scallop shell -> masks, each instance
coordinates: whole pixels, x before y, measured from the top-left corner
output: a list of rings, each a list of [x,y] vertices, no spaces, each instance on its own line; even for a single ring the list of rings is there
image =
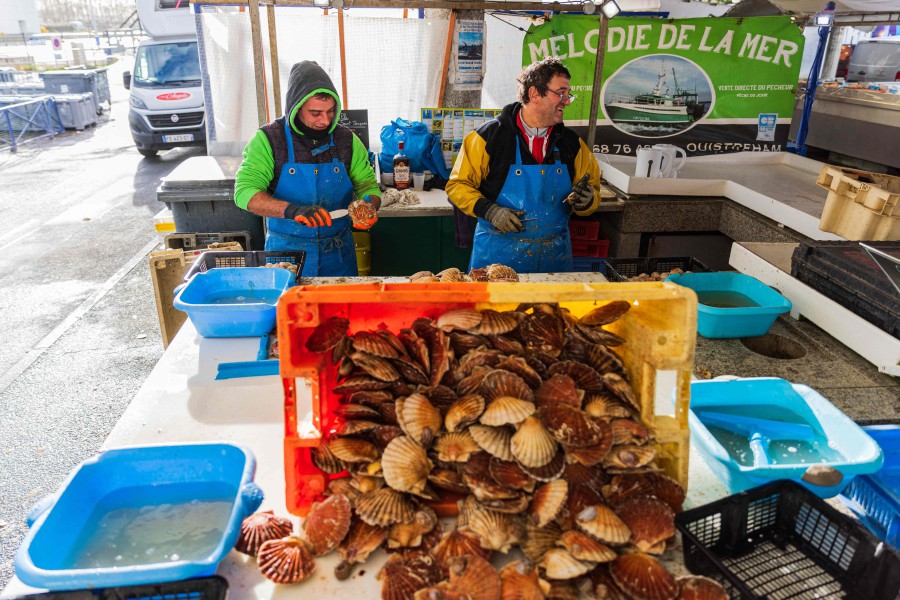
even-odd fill
[[[578,528],[600,541],[612,545],[621,545],[627,543],[631,537],[631,532],[627,525],[607,506],[600,504],[586,507],[575,516],[575,523]]]
[[[344,464],[332,451],[330,447],[331,440],[322,440],[319,446],[310,448],[310,452],[314,465],[326,473],[333,474],[341,473],[345,468]]]
[[[357,351],[351,354],[350,358],[355,365],[377,380],[388,382],[392,382],[400,377],[398,372],[389,360],[366,352]]]
[[[535,391],[535,404],[539,407],[560,403],[567,404],[577,408],[581,407],[584,392],[577,389],[574,380],[567,375],[562,374],[558,374],[543,382],[539,388]]]
[[[651,446],[645,446],[625,445],[623,446],[614,446],[603,461],[603,465],[608,469],[612,468],[617,469],[637,469],[650,464],[656,456],[655,448]]]
[[[504,359],[497,364],[495,368],[508,371],[518,376],[533,390],[538,389],[542,383],[542,379],[539,373],[530,366],[524,357],[518,356],[511,356]]]
[[[620,556],[611,563],[609,569],[614,581],[627,593],[637,600],[674,600],[678,593],[678,586],[673,576],[654,558],[645,554],[630,554]]]
[[[320,322],[313,330],[305,342],[305,347],[311,352],[324,352],[333,347],[346,336],[350,323],[349,319],[337,316],[332,316],[324,321]]]
[[[678,600],[729,600],[729,596],[725,589],[716,581],[706,577],[698,576],[687,576],[676,579],[679,589]]]
[[[452,268],[445,269],[436,274],[442,283],[443,282],[451,283],[465,281],[467,280],[467,276],[457,268],[451,267]]]
[[[592,597],[605,600],[631,600],[617,585],[610,574],[608,564],[600,564],[595,569],[590,572],[585,580],[585,586],[582,590],[587,597]]]
[[[485,402],[482,396],[475,394],[470,394],[460,398],[453,403],[448,410],[444,419],[444,425],[448,432],[454,432],[460,430],[477,421],[484,410],[485,406]]]
[[[459,598],[470,600],[496,600],[500,597],[501,589],[500,575],[486,559],[476,555],[453,556],[446,561],[450,579],[448,589],[452,592],[459,594]]]
[[[611,372],[624,376],[624,363],[617,353],[606,346],[602,344],[592,344],[588,349],[586,353],[587,363],[599,373],[603,374]]]
[[[469,491],[468,486],[464,483],[462,475],[458,471],[451,469],[434,468],[428,477],[429,483],[437,488],[459,494],[467,494]]]
[[[616,396],[608,392],[591,393],[584,402],[584,410],[590,415],[597,418],[633,418],[636,414],[633,408],[629,407]]]
[[[511,438],[510,447],[513,455],[518,462],[525,467],[538,468],[545,466],[553,460],[558,450],[558,444],[551,434],[537,417],[528,417],[523,421],[515,434]]]
[[[604,472],[596,467],[586,466],[576,462],[569,462],[566,466],[563,476],[570,484],[577,485],[581,485],[597,489],[609,481]]]
[[[547,600],[581,600],[580,592],[574,580],[550,580],[550,590],[546,593]]]
[[[344,419],[357,420],[378,420],[381,414],[373,407],[362,404],[346,403],[339,406],[332,410],[333,414]]]
[[[653,472],[643,475],[651,484],[655,496],[669,505],[669,506],[676,514],[681,512],[686,496],[686,490],[676,480],[661,472]]]
[[[430,372],[431,363],[430,360],[430,354],[427,342],[410,329],[404,329],[398,337],[403,344],[410,356],[412,358],[421,365],[426,372]]]
[[[335,568],[335,577],[339,580],[346,580],[351,574],[355,564],[364,564],[373,551],[379,548],[386,538],[388,530],[386,528],[370,525],[359,519],[354,518],[352,522],[348,534],[339,546],[338,551],[341,561]]]
[[[381,424],[372,421],[358,420],[348,420],[341,422],[335,426],[334,431],[335,435],[342,436],[347,436],[360,435],[373,430]]]
[[[538,527],[529,521],[526,526],[526,530],[525,537],[521,543],[521,549],[523,553],[531,562],[535,564],[539,563],[545,553],[549,550],[555,547],[563,531],[557,523],[552,522],[543,527]]]
[[[438,282],[441,280],[430,271],[419,271],[410,276],[409,279],[411,283],[423,283]]]
[[[573,579],[588,572],[593,568],[592,564],[574,558],[570,552],[564,549],[558,548],[554,548],[547,551],[539,564],[544,570],[547,577],[551,579],[562,580]]]
[[[553,375],[567,375],[573,379],[577,388],[582,389],[588,392],[595,392],[602,391],[606,389],[603,379],[599,373],[587,364],[570,360],[566,360],[554,364],[549,367],[549,372]]]
[[[384,358],[396,358],[400,356],[398,349],[383,335],[376,333],[364,331],[360,331],[352,336],[353,346],[357,351],[361,351],[376,356]]]
[[[626,343],[624,339],[612,332],[606,330],[599,326],[596,327],[588,326],[579,322],[575,324],[575,328],[585,339],[594,344],[600,344],[608,346],[617,346]]]
[[[449,559],[457,556],[472,555],[480,556],[485,559],[489,559],[491,555],[491,551],[481,547],[478,539],[475,534],[467,530],[461,529],[456,529],[443,536],[433,553],[444,573],[448,574],[448,563]]]
[[[416,511],[414,518],[408,523],[404,523],[394,524],[389,531],[387,542],[389,548],[417,547],[421,545],[423,540],[424,535],[434,530],[438,523],[438,519],[433,509],[426,506]]]
[[[530,560],[526,559],[510,563],[500,570],[501,586],[500,600],[544,600],[546,593],[549,592],[550,586],[547,582],[541,580],[536,570]]]
[[[568,446],[583,447],[597,445],[604,437],[604,431],[601,425],[586,413],[570,405],[557,403],[543,406],[538,410],[538,417],[549,433],[558,441]]]
[[[476,507],[467,514],[467,527],[478,537],[483,548],[494,550],[504,553],[508,552],[512,545],[520,543],[525,534],[525,528],[518,518],[512,515],[480,507]]]
[[[382,458],[382,464],[385,481],[390,487],[403,492],[420,493],[424,490],[428,475],[434,465],[428,458],[425,449],[408,436],[401,436],[391,441],[384,451]]]
[[[534,393],[521,377],[505,370],[495,370],[485,376],[481,386],[482,394],[487,401],[493,400],[503,397],[509,397],[516,398],[530,402],[534,402]]]
[[[364,223],[377,216],[377,212],[374,206],[370,203],[361,199],[357,199],[349,204],[347,209],[350,217],[353,223]]]
[[[604,544],[581,532],[574,530],[570,530],[563,533],[557,544],[565,548],[575,559],[595,563],[608,562],[614,560],[619,554]]]
[[[351,505],[355,507],[356,500],[362,494],[352,483],[354,479],[346,477],[340,477],[342,478],[333,479],[329,482],[326,490],[326,494],[341,494],[347,497],[351,501]]]
[[[529,507],[529,512],[535,524],[539,527],[543,527],[555,519],[564,505],[568,494],[568,483],[563,479],[553,480],[538,487],[534,493],[532,501]]]
[[[528,347],[544,352],[554,357],[558,356],[564,347],[563,324],[562,320],[555,316],[543,313],[532,313],[520,324],[519,329],[523,340]]]
[[[489,344],[489,340],[483,336],[465,332],[454,331],[450,333],[451,346],[457,355],[463,355],[468,352],[481,347],[487,347]]]
[[[377,447],[371,443],[361,439],[355,438],[345,437],[332,439],[328,442],[328,446],[331,452],[340,460],[347,463],[371,462],[378,459],[381,453]]]
[[[596,326],[609,324],[620,318],[630,309],[631,305],[628,301],[612,301],[587,313],[581,318],[581,322],[586,325]]]
[[[481,505],[496,511],[514,515],[519,515],[528,508],[530,500],[528,494],[521,491],[515,493],[512,497],[508,498],[486,499],[480,501]]]
[[[517,320],[513,316],[490,309],[481,310],[482,314],[482,320],[478,326],[470,329],[470,333],[481,335],[501,335],[509,332],[515,329],[519,324]]]
[[[342,359],[346,357],[352,349],[352,341],[350,337],[344,335],[331,350],[331,364],[337,364],[342,361]]]
[[[359,517],[366,523],[373,526],[386,527],[398,523],[410,522],[415,517],[415,509],[408,497],[388,487],[385,487],[365,493],[358,498],[356,504],[356,510]]]
[[[381,425],[373,430],[368,434],[368,438],[383,452],[384,448],[386,448],[390,441],[397,437],[404,435],[403,431],[399,426],[391,425]]]
[[[351,393],[347,400],[351,404],[358,404],[367,406],[377,410],[384,402],[393,401],[394,397],[390,392],[382,390],[362,390]]]
[[[517,490],[525,490],[531,492],[534,488],[535,482],[528,474],[524,472],[516,462],[512,461],[504,461],[492,456],[489,462],[489,474],[498,484],[504,487]]]
[[[433,446],[434,450],[438,453],[437,457],[439,461],[450,462],[467,462],[472,455],[482,450],[475,442],[468,430],[459,432],[446,433],[438,437]]]
[[[431,403],[427,397],[418,393],[409,396],[404,400],[398,400],[396,404],[398,421],[402,429],[413,439],[424,446],[430,445],[433,439],[442,429],[443,418],[439,410]]]
[[[531,402],[510,396],[501,396],[491,401],[487,406],[478,420],[484,425],[497,427],[510,424],[514,425],[520,423],[533,414],[536,409],[535,405]]]
[[[520,280],[516,271],[510,267],[502,264],[495,263],[488,266],[485,269],[488,281],[499,281],[516,282]]]
[[[565,506],[557,518],[557,522],[566,529],[573,529],[577,526],[576,521],[577,515],[587,508],[591,506],[603,504],[603,499],[599,490],[582,484],[577,484],[569,481],[569,493]]]
[[[393,555],[384,565],[376,577],[382,581],[381,600],[410,600],[418,590],[424,589],[437,582],[440,575],[431,557],[423,556],[409,562],[399,555]]]
[[[488,281],[487,276],[486,268],[471,269],[468,275],[473,281],[480,282],[484,282]]]
[[[645,444],[650,440],[650,435],[647,429],[640,423],[634,420],[628,419],[613,419],[610,423],[612,431],[612,440],[614,445],[630,445],[628,444],[641,445]]]
[[[430,387],[422,386],[418,386],[416,392],[426,396],[433,405],[443,410],[449,409],[447,408],[460,397],[451,388],[444,385],[439,385]]]
[[[337,547],[349,531],[352,512],[349,499],[343,495],[337,494],[331,496],[320,502],[314,503],[303,522],[303,530],[307,540],[311,543],[313,553],[318,556],[329,552]]]
[[[479,327],[482,320],[482,313],[478,309],[461,307],[447,310],[439,316],[436,322],[438,327],[448,332],[455,330],[460,330],[464,331]]]
[[[630,384],[621,376],[615,373],[607,373],[603,375],[604,383],[609,391],[622,400],[629,406],[639,413],[641,412],[640,404]]]
[[[558,478],[563,472],[565,467],[566,461],[565,455],[560,449],[548,464],[538,467],[529,467],[520,463],[524,471],[533,477],[538,481],[545,482]]]
[[[295,536],[289,536],[281,539],[267,541],[262,544],[257,554],[257,565],[264,576],[276,583],[289,584],[298,583],[308,578],[315,569],[315,559],[305,540]]]
[[[261,545],[267,541],[275,539],[280,539],[290,535],[293,530],[292,523],[287,518],[276,517],[272,511],[262,511],[249,516],[242,521],[239,536],[235,546],[236,551],[255,557]]]
[[[607,455],[611,447],[611,437],[606,437],[599,443],[593,446],[581,447],[574,447],[564,446],[567,458],[585,466],[592,466],[600,464]]]
[[[364,375],[362,376],[350,376],[332,389],[335,394],[350,394],[361,391],[365,391],[382,390],[391,386],[390,382],[380,380]]]
[[[636,497],[626,501],[615,509],[617,515],[628,526],[632,533],[630,543],[643,552],[652,553],[649,549],[656,549],[663,542],[675,534],[674,514],[670,507],[662,501],[655,498],[645,497]],[[664,550],[664,544],[660,551]]]
[[[473,425],[469,427],[469,432],[479,447],[489,454],[502,460],[516,460],[511,448],[511,440],[513,433],[509,428],[503,427],[492,427],[481,425]]]
[[[524,354],[525,350],[523,345],[517,340],[510,337],[498,335],[489,335],[487,337],[490,342],[492,347],[505,355],[518,356]]]
[[[422,367],[419,363],[411,359],[404,357],[400,357],[392,361],[393,366],[395,367],[401,377],[408,382],[418,385],[427,385],[430,381],[429,375]]]

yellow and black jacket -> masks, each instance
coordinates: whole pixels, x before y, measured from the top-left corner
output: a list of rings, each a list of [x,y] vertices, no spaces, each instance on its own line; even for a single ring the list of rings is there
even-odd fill
[[[516,161],[516,144],[520,144],[523,164],[537,164],[528,148],[527,143],[516,124],[516,117],[522,105],[517,102],[504,107],[498,117],[486,123],[466,136],[446,187],[449,200],[466,215],[483,218],[487,210],[496,200],[505,182],[510,166]],[[592,214],[600,203],[600,168],[587,146],[575,132],[560,124],[553,126],[549,136],[548,148],[556,147],[561,161],[567,168],[571,182],[576,182],[585,174],[589,174],[589,181],[594,189],[594,200],[585,210],[575,213],[581,216]],[[547,151],[543,164],[551,164],[555,161],[556,153]]]

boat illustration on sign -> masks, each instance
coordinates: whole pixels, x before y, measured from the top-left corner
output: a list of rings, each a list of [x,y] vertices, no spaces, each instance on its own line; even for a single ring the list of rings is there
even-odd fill
[[[671,69],[676,92],[672,93],[666,83],[666,70],[660,70],[657,83],[649,93],[632,94],[612,93],[606,94],[605,111],[611,120],[618,123],[653,124],[669,124],[690,123],[703,114],[703,106],[697,102],[698,92],[678,87],[674,68]]]

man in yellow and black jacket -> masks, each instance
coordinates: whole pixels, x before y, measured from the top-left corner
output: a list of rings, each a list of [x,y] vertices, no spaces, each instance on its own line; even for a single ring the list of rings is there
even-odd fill
[[[526,67],[517,79],[519,102],[504,106],[500,115],[466,136],[446,187],[449,200],[464,213],[478,218],[474,239],[470,268],[478,268],[494,263],[505,264],[520,272],[566,272],[572,270],[572,253],[567,220],[573,212],[580,216],[592,215],[600,201],[600,168],[589,149],[576,133],[563,125],[563,111],[576,97],[570,93],[570,73],[558,59],[548,58]]]

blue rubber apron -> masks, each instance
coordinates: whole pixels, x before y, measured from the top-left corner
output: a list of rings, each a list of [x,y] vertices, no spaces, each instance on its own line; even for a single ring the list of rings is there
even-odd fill
[[[306,277],[323,276],[354,276],[358,274],[355,250],[349,215],[333,220],[332,225],[310,228],[289,219],[266,217],[267,233],[265,247],[266,251],[301,250],[307,252],[301,275]],[[282,167],[278,184],[274,193],[274,198],[302,205],[320,205],[329,211],[347,208],[353,198],[353,187],[343,163],[335,157],[331,163],[311,164],[296,163],[291,129],[287,117],[284,124],[288,151],[288,160]],[[328,145],[312,150],[315,156],[335,146],[332,135]]]
[[[566,166],[560,162],[558,150],[554,147],[550,149],[556,159],[552,165],[539,164],[529,165],[522,164],[520,146],[522,141],[517,139],[515,164],[511,165],[506,179],[496,202],[499,206],[526,211],[524,224],[525,230],[520,233],[500,233],[486,219],[478,219],[469,269],[479,268],[495,263],[506,265],[521,273],[570,272],[573,266],[571,243],[568,226],[571,209],[563,200],[573,189]]]

